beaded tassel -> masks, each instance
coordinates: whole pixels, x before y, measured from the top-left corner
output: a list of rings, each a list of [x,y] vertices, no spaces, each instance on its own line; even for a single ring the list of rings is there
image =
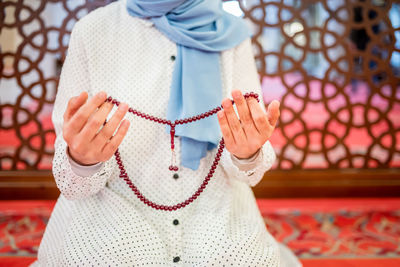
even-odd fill
[[[171,128],[170,132],[171,144],[171,165],[169,166],[169,170],[172,171],[178,171],[179,168],[178,167],[176,164],[176,157],[174,141],[175,137],[175,124],[173,123],[171,123],[170,128]]]

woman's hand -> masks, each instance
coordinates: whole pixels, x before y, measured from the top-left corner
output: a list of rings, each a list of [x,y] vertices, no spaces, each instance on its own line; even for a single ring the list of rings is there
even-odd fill
[[[128,120],[122,120],[128,110],[128,105],[124,103],[120,104],[117,110],[109,121],[102,127],[113,106],[111,103],[105,102],[107,95],[103,92],[98,93],[88,101],[88,94],[84,92],[77,97],[73,97],[69,100],[67,108],[64,114],[63,133],[63,137],[68,145],[68,151],[73,160],[82,165],[90,165],[106,161],[113,155],[122,141],[126,134],[130,124]],[[117,132],[113,135],[117,128]]]
[[[256,99],[252,98],[245,99],[241,92],[238,90],[234,90],[231,94],[236,105],[240,120],[236,114],[230,99],[227,98],[222,101],[223,110],[219,111],[217,115],[227,150],[238,158],[243,159],[251,158],[265,143],[269,139],[273,132],[277,121],[280,115],[279,107],[280,103],[276,100],[272,101],[268,106],[267,110],[267,114],[264,113]]]

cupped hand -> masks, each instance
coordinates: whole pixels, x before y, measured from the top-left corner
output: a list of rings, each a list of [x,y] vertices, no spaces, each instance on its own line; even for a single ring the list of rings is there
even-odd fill
[[[240,90],[235,90],[231,93],[239,115],[238,117],[233,107],[231,100],[227,98],[222,101],[223,110],[219,111],[217,115],[227,150],[236,157],[242,159],[246,159],[252,157],[266,142],[270,137],[275,129],[276,123],[280,115],[279,107],[280,105],[279,101],[275,100],[270,103],[267,108],[267,113],[265,114],[257,100],[252,97],[245,99]]]
[[[69,100],[67,108],[64,114],[63,133],[63,137],[68,146],[68,151],[73,160],[82,165],[90,165],[106,161],[111,157],[120,145],[128,130],[130,124],[128,120],[123,119],[128,110],[128,105],[124,103],[120,104],[117,110],[106,124],[104,124],[108,115],[111,111],[113,106],[110,102],[105,102],[107,96],[105,92],[99,92],[89,100],[87,92],[82,92],[79,96],[73,97]]]

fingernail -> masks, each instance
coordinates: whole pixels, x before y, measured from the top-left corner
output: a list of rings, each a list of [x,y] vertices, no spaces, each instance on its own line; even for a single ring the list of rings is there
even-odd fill
[[[229,99],[224,99],[222,103],[223,107],[230,107],[232,104],[231,100]]]
[[[222,110],[220,111],[218,111],[217,114],[218,118],[222,118],[224,115]]]
[[[104,98],[108,95],[103,91],[102,91],[98,93],[98,95],[100,98]]]
[[[119,107],[120,107],[120,109],[124,111],[128,109],[128,105],[125,103],[121,103]]]
[[[240,91],[234,91],[233,90],[232,95],[234,99],[239,99],[241,95]]]

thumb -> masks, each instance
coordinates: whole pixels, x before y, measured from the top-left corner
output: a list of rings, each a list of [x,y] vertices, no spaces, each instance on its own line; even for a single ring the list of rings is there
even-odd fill
[[[267,112],[268,120],[270,124],[274,127],[275,127],[278,119],[280,115],[279,106],[280,108],[280,102],[276,100],[274,100],[268,105]]]
[[[80,94],[80,95],[70,98],[65,114],[65,116],[64,114],[66,120],[70,119],[76,112],[86,101],[88,99],[88,95],[85,91]]]

